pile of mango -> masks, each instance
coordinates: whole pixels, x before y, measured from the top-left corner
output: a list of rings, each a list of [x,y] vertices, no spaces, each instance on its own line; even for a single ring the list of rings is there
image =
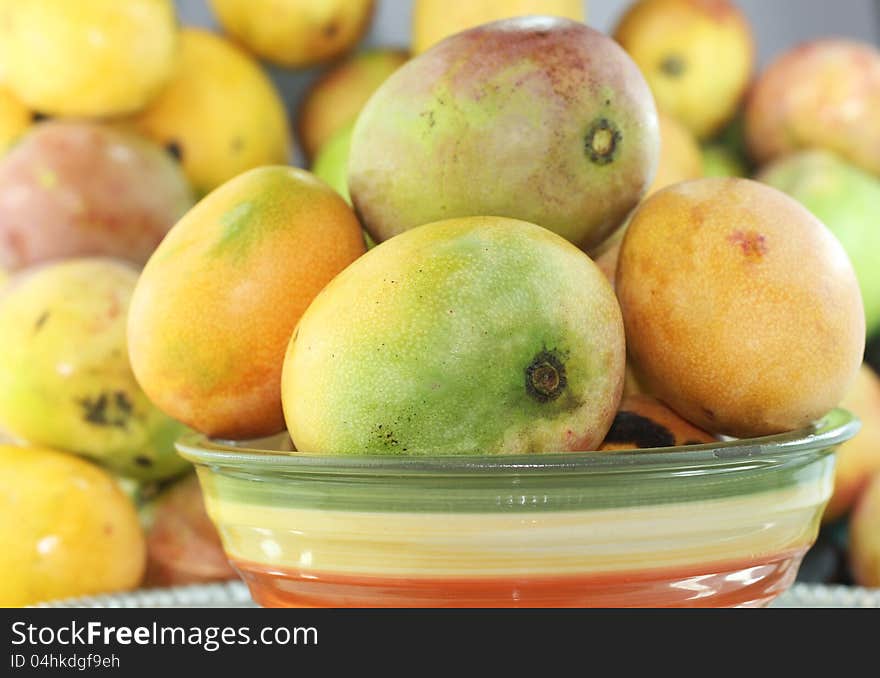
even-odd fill
[[[197,480],[173,443],[190,429],[218,439],[255,439],[286,432],[298,453],[429,455],[531,453],[685,445],[797,429],[841,404],[863,419],[862,433],[841,447],[827,523],[837,548],[833,579],[880,587],[880,380],[863,360],[866,338],[880,337],[880,228],[880,53],[875,46],[835,39],[799,45],[758,70],[751,24],[732,0],[636,0],[609,37],[588,27],[583,0],[414,0],[409,48],[356,49],[376,13],[374,0],[209,0],[220,28],[216,32],[179,26],[172,0],[0,0],[0,265],[7,277],[0,288],[0,431],[0,516],[16,516],[0,522],[0,605],[21,605],[65,597],[235,577],[203,505]],[[290,114],[266,67],[323,70]],[[295,143],[309,170],[289,165]]]

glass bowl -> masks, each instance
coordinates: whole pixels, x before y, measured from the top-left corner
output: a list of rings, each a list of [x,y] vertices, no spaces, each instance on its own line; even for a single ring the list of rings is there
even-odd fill
[[[822,512],[833,488],[834,448],[857,433],[860,423],[847,411],[836,409],[810,427],[786,434],[692,446],[646,450],[519,456],[442,457],[315,456],[283,451],[283,437],[254,444],[213,442],[194,435],[179,441],[178,450],[196,465],[210,516],[219,529],[225,550],[258,604],[265,606],[382,607],[470,607],[535,606],[540,607],[765,606],[792,584],[803,556],[816,539]]]

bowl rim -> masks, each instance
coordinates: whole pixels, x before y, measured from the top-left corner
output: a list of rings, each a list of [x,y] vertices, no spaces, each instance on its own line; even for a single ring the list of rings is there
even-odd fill
[[[219,441],[195,432],[185,433],[175,444],[181,455],[198,466],[244,469],[252,473],[258,470],[298,473],[319,473],[405,475],[414,474],[471,475],[475,473],[604,473],[627,470],[662,469],[684,471],[753,463],[780,463],[805,455],[829,451],[856,435],[862,426],[859,419],[848,410],[836,408],[811,424],[798,430],[747,439],[731,439],[696,445],[625,450],[549,453],[522,455],[333,455],[265,450],[250,446],[254,441]]]

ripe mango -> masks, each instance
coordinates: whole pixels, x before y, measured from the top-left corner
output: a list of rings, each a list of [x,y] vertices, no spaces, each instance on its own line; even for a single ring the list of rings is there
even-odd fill
[[[136,264],[143,264],[170,228],[194,202],[192,191],[177,162],[162,149],[141,136],[106,125],[82,121],[53,120],[36,124],[0,161],[0,265],[14,271],[47,260],[95,255],[125,258]]]
[[[849,553],[850,567],[854,581],[859,586],[876,588],[880,587],[880,473],[876,473],[860,498],[850,522],[849,531]]]
[[[626,326],[627,347],[640,378],[649,391],[691,423],[711,433],[742,437],[757,436],[797,429],[824,415],[843,399],[858,373],[865,346],[864,310],[856,277],[845,251],[828,229],[797,201],[778,190],[751,180],[710,178],[680,183],[653,194],[634,213],[622,242],[616,276],[616,290]]]
[[[9,282],[0,295],[0,426],[17,439],[86,456],[117,472],[143,481],[174,476],[189,467],[172,446],[184,428],[157,410],[137,385],[127,355],[125,329],[129,302],[138,274],[132,266],[114,259],[70,259],[21,272]]]
[[[289,67],[301,67],[331,60],[352,49],[368,28],[373,15],[375,0],[210,0],[210,4],[224,30],[258,56],[274,63]]]
[[[412,17],[412,52],[418,55],[450,35],[490,22],[519,16],[534,15],[556,16],[586,22],[586,0],[469,0],[465,2],[450,2],[446,0],[414,0]]]
[[[637,67],[614,41],[580,23],[563,18],[525,17],[486,24],[448,38],[401,67],[380,86],[358,117],[353,134],[349,164],[349,191],[366,230],[379,242],[416,226],[447,218],[492,215],[524,220],[550,229],[586,250],[597,245],[622,222],[654,179],[659,151],[658,123],[651,94]]]
[[[313,301],[293,334],[284,363],[282,396],[287,427],[299,453],[407,455],[498,454],[558,452],[596,449],[609,428],[622,392],[625,350],[620,310],[608,281],[588,257],[561,237],[533,224],[493,216],[446,220],[414,229],[377,246],[338,275]]]
[[[717,440],[714,436],[692,425],[653,397],[642,394],[632,394],[624,396],[611,427],[599,449],[603,451],[616,450],[644,449],[709,443]]]
[[[209,194],[177,223],[145,266],[134,293],[129,315],[128,342],[134,372],[143,389],[163,411],[209,436],[225,438],[256,438],[284,430],[280,388],[281,370],[288,341],[301,314],[326,283],[365,251],[360,226],[350,207],[335,191],[303,169],[270,165],[245,172]]]
[[[3,65],[5,82],[27,106],[42,113],[65,116],[103,117],[127,114],[142,108],[170,78],[177,54],[177,27],[173,0],[94,0],[14,0],[0,4],[0,61]]]
[[[128,122],[135,129],[173,152],[179,159],[185,173],[199,195],[203,195],[243,172],[258,166],[287,163],[290,150],[290,138],[286,110],[280,94],[259,63],[235,45],[221,37],[199,29],[188,28],[180,31],[180,55],[170,82],[144,110]],[[230,91],[235,93],[235,104],[229,104]]]
[[[647,196],[671,184],[703,177],[702,157],[699,145],[690,130],[674,118],[664,113],[658,114],[661,143],[660,158],[656,175],[654,181],[648,190]]]
[[[366,102],[376,89],[409,58],[409,54],[401,50],[387,49],[374,49],[355,54],[327,71],[306,92],[298,112],[297,130],[300,146],[307,158],[315,158],[316,154],[340,129],[351,126]]]
[[[109,474],[95,465],[72,455],[44,448],[0,445],[0,545],[0,607],[18,607],[51,600],[133,589],[140,584],[145,568],[146,544],[135,507]]]
[[[614,37],[627,51],[642,70],[656,99],[658,108],[676,117],[700,140],[710,137],[735,115],[750,80],[755,58],[752,31],[746,16],[730,0],[640,0],[631,5],[621,19],[614,32]]]
[[[746,107],[746,138],[752,159],[760,165],[797,150],[820,148],[835,152],[851,163],[876,175],[880,175],[880,51],[874,45],[841,39],[823,39],[804,43],[784,53],[766,68],[751,90]]]
[[[880,330],[880,231],[876,221],[880,213],[880,178],[863,171],[830,152],[816,150],[796,153],[784,157],[764,168],[757,178],[763,182],[785,192],[800,202],[828,227],[841,243],[849,256],[859,280],[865,309],[867,334],[870,336]]]
[[[0,84],[0,155],[2,155],[33,122],[33,114],[8,88]]]

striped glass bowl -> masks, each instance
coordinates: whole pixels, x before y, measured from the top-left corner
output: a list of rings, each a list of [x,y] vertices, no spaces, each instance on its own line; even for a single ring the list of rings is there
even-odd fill
[[[213,442],[194,435],[179,442],[178,449],[197,466],[209,513],[220,532],[227,555],[246,582],[255,601],[262,606],[421,607],[537,606],[541,607],[766,606],[793,583],[802,558],[817,536],[821,514],[833,488],[834,448],[857,433],[859,422],[845,410],[835,410],[807,429],[778,435],[680,448],[529,456],[419,457],[314,456],[284,451],[283,438],[249,445]]]

